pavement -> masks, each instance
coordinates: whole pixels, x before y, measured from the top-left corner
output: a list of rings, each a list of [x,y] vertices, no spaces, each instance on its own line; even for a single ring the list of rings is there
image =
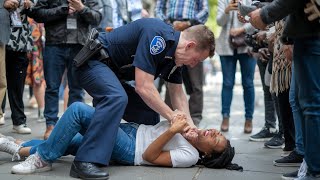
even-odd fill
[[[253,142],[249,141],[249,135],[243,133],[244,119],[244,104],[242,95],[243,93],[241,82],[240,74],[237,73],[231,110],[230,127],[229,132],[224,134],[231,140],[231,145],[235,147],[236,153],[233,162],[243,166],[244,172],[233,171],[222,169],[210,169],[203,167],[197,166],[189,168],[172,168],[137,166],[110,166],[103,169],[110,173],[110,179],[121,180],[174,180],[178,179],[189,180],[210,180],[214,179],[221,180],[277,180],[281,179],[281,174],[294,171],[298,168],[290,167],[279,167],[273,166],[273,160],[280,158],[281,149],[268,149],[263,147],[263,142]],[[202,128],[215,128],[219,129],[221,121],[221,104],[220,97],[222,77],[220,71],[214,75],[210,74],[206,76],[206,84],[204,87],[204,104],[203,119],[199,126]],[[72,179],[69,175],[70,167],[74,157],[70,156],[63,157],[53,164],[53,170],[48,172],[40,173],[29,175],[14,175],[10,173],[11,167],[19,162],[11,162],[11,156],[0,151],[0,180],[23,180],[46,179],[50,180],[59,179]],[[27,86],[24,98],[26,108],[25,112],[27,116],[27,124],[32,130],[32,134],[28,135],[23,135],[12,133],[12,125],[9,104],[7,103],[5,116],[6,124],[0,127],[0,133],[25,140],[29,140],[33,138],[37,138],[41,139],[45,130],[45,123],[41,123],[37,122],[37,109],[28,108]],[[253,134],[261,130],[264,124],[264,117],[263,94],[259,74],[256,70],[255,83],[255,91],[256,95],[254,116],[253,121]],[[91,98],[86,94],[86,102],[91,104]],[[60,107],[61,115],[64,103],[60,102]],[[163,93],[160,94],[164,97]]]

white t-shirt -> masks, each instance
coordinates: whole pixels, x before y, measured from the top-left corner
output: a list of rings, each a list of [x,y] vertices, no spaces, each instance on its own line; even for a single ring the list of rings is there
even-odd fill
[[[181,134],[177,134],[164,146],[163,151],[169,151],[170,153],[172,163],[174,167],[189,167],[196,164],[199,158],[199,153]],[[152,165],[152,164],[142,159],[142,155],[149,145],[168,129],[170,125],[169,125],[168,121],[162,121],[155,126],[145,125],[140,125],[137,131],[136,140],[135,161],[135,165]]]

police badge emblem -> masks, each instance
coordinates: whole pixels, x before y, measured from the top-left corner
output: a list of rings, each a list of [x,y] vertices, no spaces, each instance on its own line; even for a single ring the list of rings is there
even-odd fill
[[[166,47],[166,43],[164,39],[160,36],[155,36],[151,42],[150,45],[150,52],[152,55],[156,55],[161,53],[165,48]]]

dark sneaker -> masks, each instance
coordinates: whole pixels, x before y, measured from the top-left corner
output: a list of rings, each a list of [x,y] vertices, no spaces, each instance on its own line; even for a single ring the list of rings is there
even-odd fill
[[[293,172],[283,174],[281,177],[281,179],[286,180],[295,180],[293,179],[298,178],[298,173],[299,171],[298,170]]]
[[[274,163],[275,166],[286,167],[299,167],[300,165],[303,161],[303,156],[296,153],[296,151],[292,151],[289,155],[280,159],[275,160]]]
[[[249,140],[259,142],[269,141],[272,137],[276,135],[277,131],[275,128],[269,128],[263,127],[261,131],[254,135],[250,136]]]
[[[279,149],[283,148],[284,143],[284,139],[282,134],[281,133],[277,133],[273,138],[266,142],[265,142],[264,146],[268,148],[275,149]]]

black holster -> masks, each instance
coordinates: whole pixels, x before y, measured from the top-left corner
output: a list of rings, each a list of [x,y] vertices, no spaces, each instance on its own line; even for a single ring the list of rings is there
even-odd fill
[[[99,34],[99,32],[94,28],[93,28],[90,33],[85,44],[75,57],[74,60],[74,65],[77,67],[79,67],[89,60],[92,57],[99,52],[99,53],[104,55],[107,54],[102,48],[102,44],[97,38]],[[105,52],[100,52],[102,50]]]

